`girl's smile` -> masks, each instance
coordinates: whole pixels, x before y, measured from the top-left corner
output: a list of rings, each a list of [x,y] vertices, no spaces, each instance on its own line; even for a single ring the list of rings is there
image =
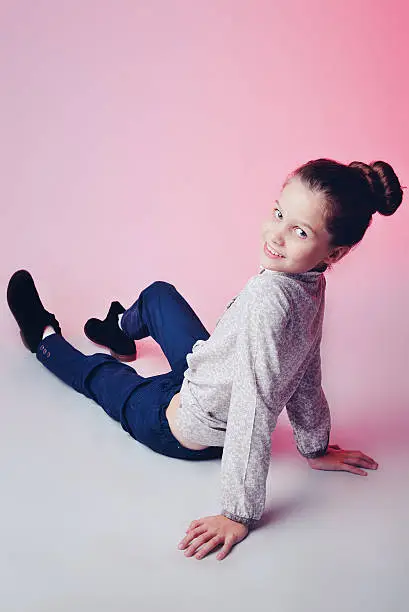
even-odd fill
[[[283,258],[284,256],[280,254],[271,247],[266,243],[264,245],[264,251],[267,257],[272,258],[272,259]]]
[[[329,263],[333,263],[348,251],[347,247],[331,249],[330,242],[331,237],[326,228],[323,205],[319,195],[306,188],[300,180],[293,178],[282,190],[280,197],[271,207],[269,217],[262,225],[261,248],[261,265],[265,268],[282,272],[299,273],[310,271]]]

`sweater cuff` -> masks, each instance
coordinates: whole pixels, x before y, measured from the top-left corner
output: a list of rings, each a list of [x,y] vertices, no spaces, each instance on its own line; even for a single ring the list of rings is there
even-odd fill
[[[306,453],[302,453],[298,447],[298,449],[301,455],[307,459],[313,459],[324,456],[327,453],[328,443],[325,447],[319,450],[312,452]]]
[[[314,451],[308,452],[309,453],[302,452],[298,446],[297,444],[297,448],[300,454],[307,459],[314,459],[325,455],[327,451],[329,443],[330,432],[328,432],[328,435],[327,440],[324,446]]]
[[[256,519],[251,518],[247,517],[242,517],[231,513],[225,510],[222,510],[221,515],[225,516],[227,518],[236,522],[242,523],[250,528],[254,527],[257,524],[258,520]]]

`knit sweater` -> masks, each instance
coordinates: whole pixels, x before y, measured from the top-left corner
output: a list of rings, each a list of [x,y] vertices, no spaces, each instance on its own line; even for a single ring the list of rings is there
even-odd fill
[[[187,365],[180,395],[180,405],[176,417],[176,426],[185,439],[203,445],[224,447],[221,463],[221,514],[235,521],[252,526],[261,518],[265,507],[266,484],[271,454],[271,436],[279,416],[285,406],[293,431],[298,450],[305,458],[314,458],[325,454],[329,441],[331,422],[328,404],[321,383],[321,369],[320,348],[324,310],[326,281],[323,272],[287,273],[268,270],[260,266],[259,273],[251,277],[238,295],[232,299],[219,319],[213,332],[207,340],[197,340],[187,358]]]

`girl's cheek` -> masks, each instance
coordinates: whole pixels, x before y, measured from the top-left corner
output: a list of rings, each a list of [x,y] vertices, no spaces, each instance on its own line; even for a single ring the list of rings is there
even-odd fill
[[[311,249],[303,247],[299,247],[297,250],[297,256],[296,254],[297,259],[308,259],[313,257],[313,253]]]

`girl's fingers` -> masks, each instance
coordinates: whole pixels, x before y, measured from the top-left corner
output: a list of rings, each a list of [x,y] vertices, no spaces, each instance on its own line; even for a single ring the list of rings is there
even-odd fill
[[[364,467],[370,469],[374,469],[377,464],[375,464],[370,460],[360,456],[348,456],[343,459],[343,462],[352,465]]]
[[[349,451],[349,454],[354,457],[359,457],[357,458],[363,459],[371,464],[373,464],[377,465],[377,463],[370,457],[366,455],[360,451]]]
[[[362,453],[361,452],[361,456],[367,461],[371,464],[377,467],[378,465],[378,463],[374,460],[368,456]]]
[[[185,552],[185,556],[189,557],[194,555],[198,548],[203,544],[213,538],[214,538],[214,533],[210,533],[210,532],[206,530],[206,532],[196,539],[189,547]],[[210,547],[213,548],[213,546]]]
[[[183,550],[184,549],[198,536],[202,534],[207,531],[206,527],[202,526],[192,530],[184,537],[180,543],[179,542],[178,548]]]
[[[350,463],[350,464],[359,466],[366,467],[369,465],[372,465],[372,463],[362,457],[358,456],[348,456],[343,459],[344,462]]]
[[[358,468],[353,465],[348,464],[345,460],[343,466],[342,470],[347,471],[358,475],[367,476],[367,472]]]
[[[366,459],[361,459],[361,461],[360,465],[364,466],[362,467],[366,467],[369,469],[377,469],[378,465],[377,463],[372,460]]]
[[[201,524],[199,520],[196,520],[192,521],[187,530],[188,531],[189,531],[194,528],[200,526],[200,524]]]
[[[201,550],[194,556],[198,559],[200,559],[205,556],[223,541],[223,536],[219,535],[215,535],[217,536],[211,536],[210,535],[211,539],[206,545],[202,546]]]
[[[184,533],[189,534],[196,529],[200,528],[205,529],[206,529],[205,525],[202,522],[198,521],[193,521],[189,526],[186,531],[186,532]]]
[[[222,549],[217,555],[216,558],[217,560],[221,560],[225,558],[232,548],[234,544],[234,540],[226,540]]]
[[[348,457],[358,458],[361,460],[365,461],[365,465],[364,466],[372,469],[376,469],[378,468],[378,464],[374,459],[360,451],[344,451],[344,453],[346,453]],[[342,449],[337,445],[329,445],[329,448],[332,448],[336,450],[342,451],[344,449]]]

